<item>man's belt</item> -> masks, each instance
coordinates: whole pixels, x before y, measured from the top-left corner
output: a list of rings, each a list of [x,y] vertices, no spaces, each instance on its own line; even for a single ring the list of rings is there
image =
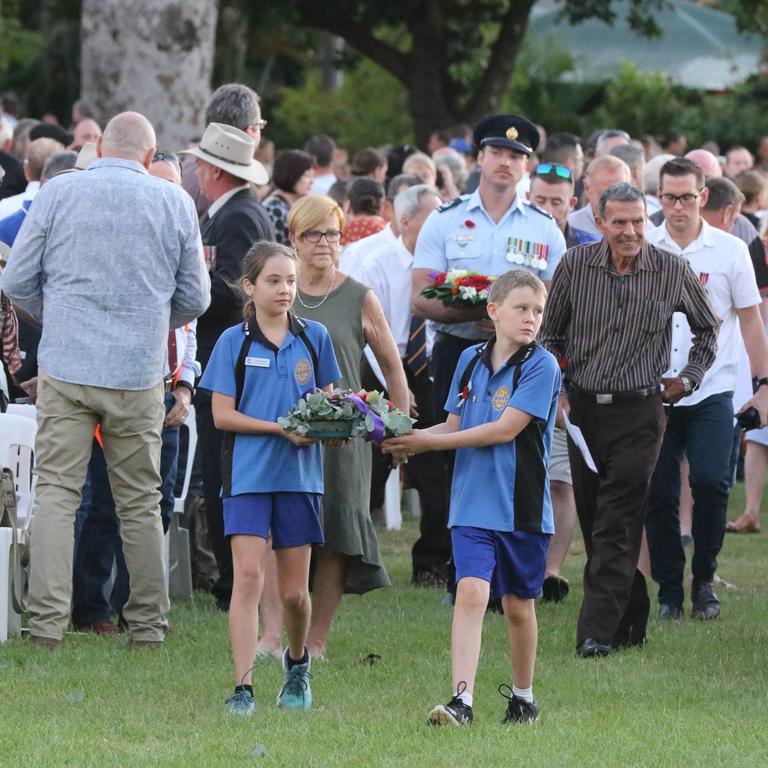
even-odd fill
[[[643,400],[660,394],[660,390],[656,387],[654,387],[631,391],[615,393],[595,393],[584,390],[570,384],[569,393],[573,393],[582,398],[594,403],[603,405],[637,401]]]

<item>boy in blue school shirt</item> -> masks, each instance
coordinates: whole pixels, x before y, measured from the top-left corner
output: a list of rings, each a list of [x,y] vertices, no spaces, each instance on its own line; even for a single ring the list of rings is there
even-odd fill
[[[504,723],[537,721],[539,710],[531,692],[537,644],[537,625],[534,602],[542,587],[548,541],[554,530],[547,469],[561,376],[557,360],[534,341],[543,317],[546,289],[540,279],[526,271],[514,270],[501,275],[492,286],[487,309],[497,332],[488,342],[468,348],[460,357],[445,409],[450,413],[446,423],[385,441],[384,449],[401,459],[426,450],[456,450],[449,519],[456,570],[457,589],[452,632],[452,684],[454,695],[449,704],[436,706],[429,714],[430,725],[470,725],[473,719],[473,689],[480,652],[482,625],[490,593],[501,599],[509,630],[513,686],[501,685],[498,690],[508,701]]]

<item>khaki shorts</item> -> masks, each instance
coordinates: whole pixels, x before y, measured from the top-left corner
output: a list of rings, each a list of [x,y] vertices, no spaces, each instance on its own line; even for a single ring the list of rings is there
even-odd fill
[[[572,485],[572,478],[567,445],[567,435],[565,431],[556,427],[554,430],[551,447],[550,461],[548,471],[550,481],[558,481]]]

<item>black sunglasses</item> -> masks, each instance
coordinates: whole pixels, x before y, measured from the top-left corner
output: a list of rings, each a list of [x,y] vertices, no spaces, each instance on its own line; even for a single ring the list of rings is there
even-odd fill
[[[543,163],[536,166],[532,176],[534,177],[543,176],[556,176],[567,181],[573,181],[573,176],[571,170],[565,166],[554,163]]]

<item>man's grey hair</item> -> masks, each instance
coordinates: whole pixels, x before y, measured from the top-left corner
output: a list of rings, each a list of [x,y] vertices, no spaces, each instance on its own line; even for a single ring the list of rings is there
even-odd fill
[[[617,157],[624,161],[631,170],[638,170],[644,165],[645,159],[644,150],[642,147],[632,143],[617,146],[610,150],[609,154]]]
[[[709,211],[718,211],[730,205],[738,208],[744,203],[745,197],[733,181],[724,177],[717,178],[708,178],[704,184],[709,191],[708,199],[703,209]]]
[[[397,195],[394,200],[395,219],[398,224],[401,222],[403,217],[412,217],[419,213],[423,205],[422,198],[428,195],[433,195],[439,199],[439,193],[437,189],[431,185],[419,184],[404,190]]]
[[[234,127],[244,131],[249,127],[255,124],[261,117],[258,94],[248,86],[238,83],[230,83],[219,87],[210,96],[206,105],[205,116],[205,124],[220,123]]]
[[[102,138],[102,155],[107,156],[115,156],[142,162],[150,149],[154,148],[156,144],[155,132],[149,121],[141,114],[134,112],[124,112],[117,115],[110,120],[104,130]]]
[[[455,151],[450,153],[440,154],[437,158],[433,158],[436,165],[443,164],[447,165],[451,172],[454,181],[458,189],[463,191],[465,185],[468,177],[467,163],[463,156]]]
[[[622,182],[609,186],[602,194],[599,201],[599,215],[601,219],[605,219],[607,202],[631,202],[642,201],[644,208],[646,207],[646,198],[644,192],[637,187],[627,182]]]
[[[55,152],[48,157],[44,164],[40,180],[42,185],[61,172],[70,170],[74,168],[78,156],[77,152],[66,150]]]
[[[41,122],[33,118],[22,118],[17,123],[13,130],[13,141],[10,153],[18,160],[24,160],[25,150],[30,131]]]
[[[400,192],[409,187],[417,186],[422,184],[421,180],[416,176],[412,174],[400,174],[390,179],[387,185],[386,194],[386,199],[392,203]]]

